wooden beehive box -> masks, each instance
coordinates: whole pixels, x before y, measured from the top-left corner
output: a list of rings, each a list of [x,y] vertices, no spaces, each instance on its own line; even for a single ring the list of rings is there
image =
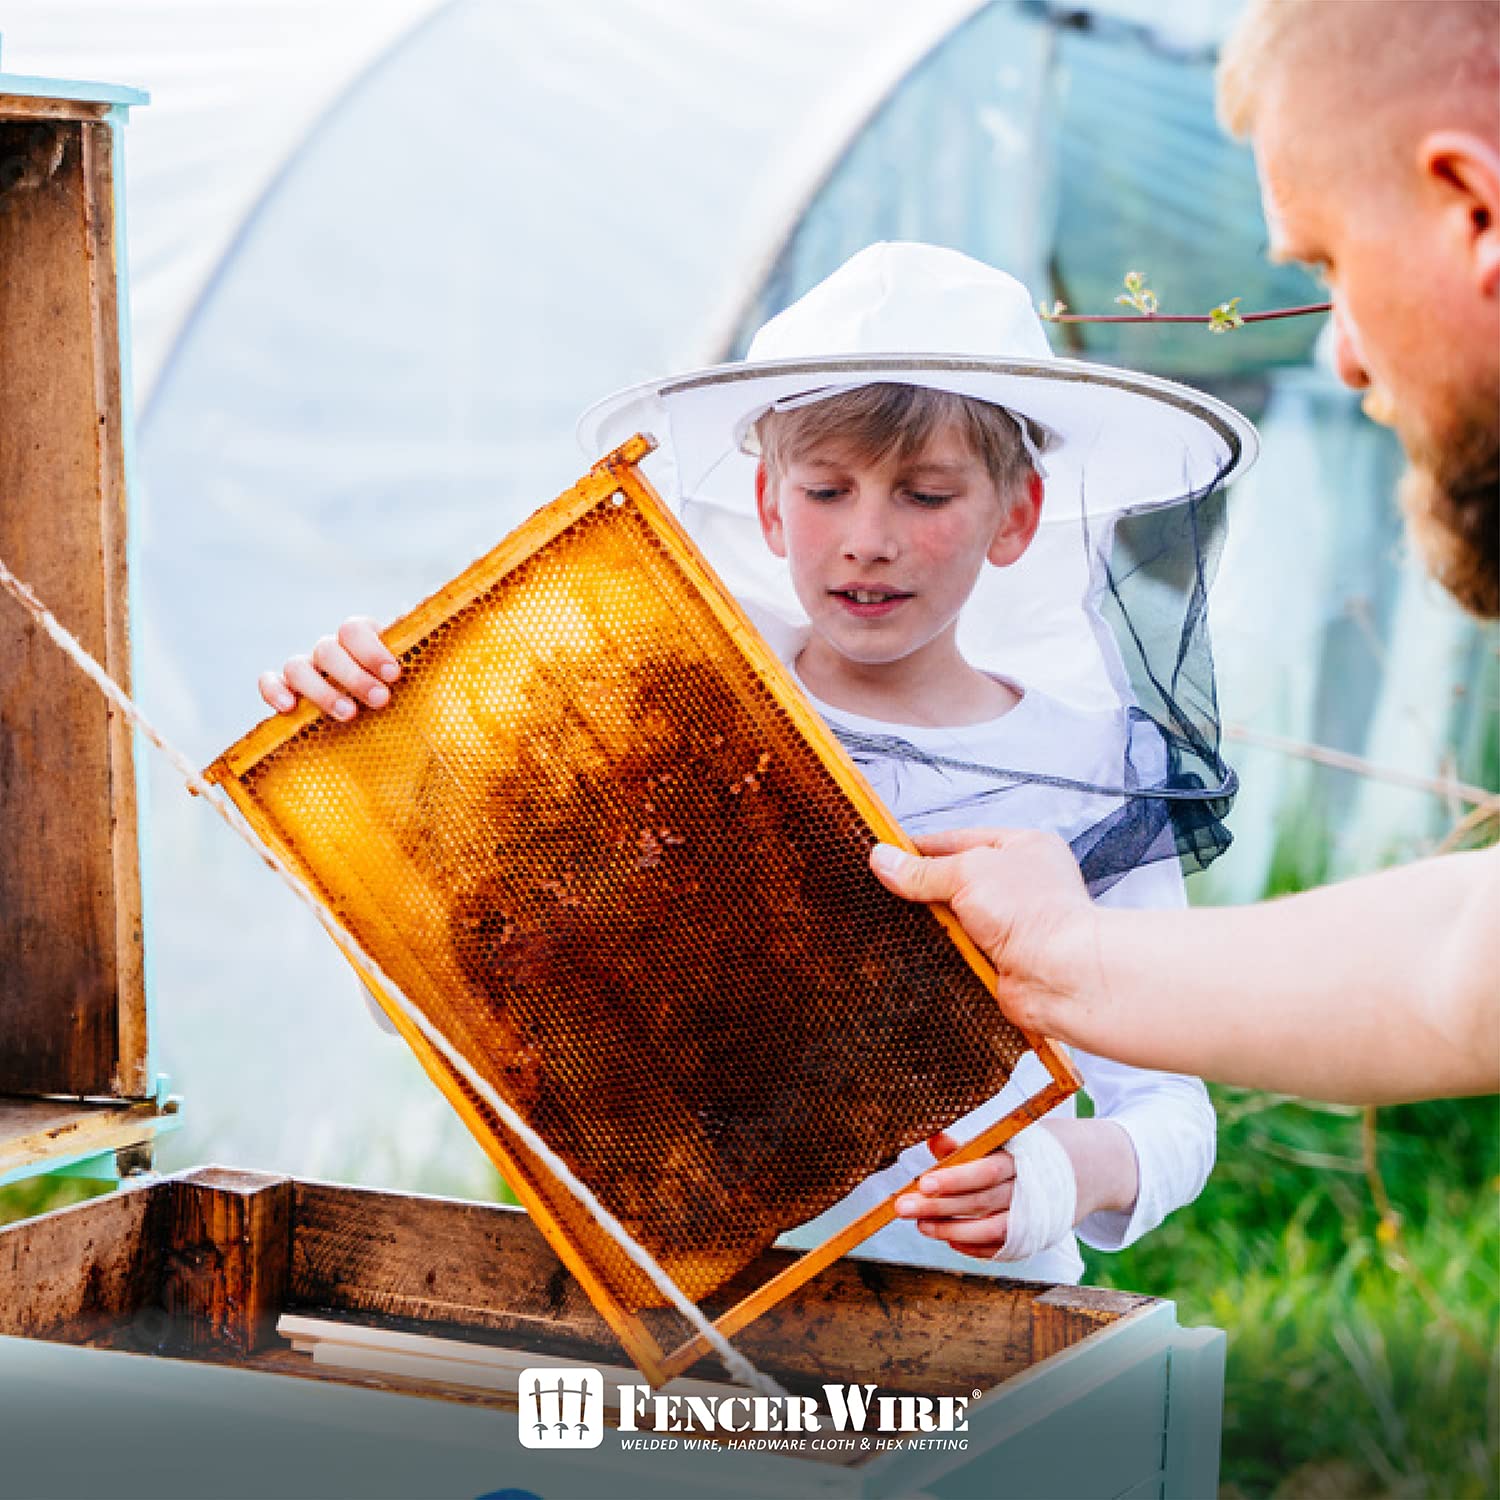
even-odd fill
[[[127,1162],[149,1162],[150,1143],[171,1117],[149,1065],[136,810],[136,762],[130,731],[100,695],[10,601],[0,608],[0,657],[6,664],[0,720],[0,1185],[38,1168],[124,1154]],[[134,91],[0,76],[0,557],[43,596],[62,621],[120,681],[129,682],[125,468],[129,438],[122,395],[117,162],[126,109],[145,98]]]
[[[875,1447],[753,1454],[717,1446],[624,1452],[613,1424],[595,1449],[563,1453],[522,1448],[514,1393],[318,1365],[275,1334],[286,1311],[492,1346],[518,1367],[620,1366],[619,1342],[527,1216],[517,1209],[370,1191],[210,1167],[172,1178],[128,1184],[117,1193],[0,1231],[0,1424],[6,1428],[0,1494],[70,1493],[153,1496],[251,1495],[468,1496],[515,1486],[541,1497],[758,1495],[1047,1497],[1210,1496],[1216,1488],[1224,1335],[1178,1327],[1171,1302],[1095,1289],[1047,1286],[842,1259],[737,1336],[744,1354],[793,1394],[817,1394],[824,1383],[874,1383],[891,1395],[971,1397],[963,1446],[887,1451]],[[762,1276],[791,1256],[770,1251]],[[690,1374],[723,1381],[708,1361]]]
[[[1199,1496],[1216,1490],[1224,1338],[1216,1329],[1180,1329],[1169,1301],[841,1259],[738,1336],[746,1355],[793,1393],[816,1393],[824,1383],[873,1384],[891,1395],[970,1398],[962,1445],[839,1448],[747,1454],[716,1444],[628,1452],[610,1417],[597,1447],[564,1454],[523,1447],[513,1375],[522,1367],[611,1369],[623,1363],[618,1342],[524,1212],[209,1167],[170,1178],[134,1175],[115,1193],[0,1230],[0,1494],[470,1496],[518,1486],[537,1495]],[[0,702],[0,1180],[99,1159],[139,1171],[172,1115],[150,1071],[132,737],[95,689],[1,598],[7,684]],[[127,473],[130,435],[120,311],[124,303],[117,165],[130,90],[0,76],[0,553],[120,681],[128,682]],[[276,1328],[287,1312],[355,1323],[391,1334],[460,1341],[505,1376],[483,1390],[412,1358],[403,1374],[362,1372],[297,1353]],[[772,1250],[758,1274],[773,1275],[788,1255]],[[688,1374],[723,1382],[708,1361]]]

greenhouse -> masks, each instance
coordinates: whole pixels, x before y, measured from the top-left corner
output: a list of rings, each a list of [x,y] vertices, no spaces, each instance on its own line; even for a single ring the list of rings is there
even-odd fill
[[[255,678],[356,612],[385,622],[408,610],[585,471],[575,427],[585,407],[629,383],[743,357],[753,332],[866,244],[926,240],[1010,270],[1043,305],[1112,314],[1128,273],[1140,273],[1166,313],[1204,313],[1235,298],[1242,312],[1320,303],[1326,294],[1301,267],[1270,264],[1253,157],[1215,122],[1213,68],[1238,0],[932,0],[776,0],[695,6],[675,0],[230,0],[12,0],[1,17],[0,66],[8,75],[107,80],[150,90],[126,131],[124,171],[136,433],[132,599],[135,695],[169,737],[205,766],[263,715]],[[1320,314],[1210,332],[1201,326],[1052,323],[1055,350],[1183,382],[1238,407],[1260,428],[1260,462],[1231,490],[1210,615],[1227,756],[1241,778],[1228,853],[1188,885],[1194,903],[1238,903],[1430,851],[1494,786],[1499,758],[1495,639],[1442,594],[1407,547],[1394,497],[1402,450],[1335,375]],[[319,927],[187,797],[168,766],[146,761],[143,834],[154,1045],[188,1120],[158,1153],[164,1168],[216,1160],[400,1190],[487,1198],[501,1190],[495,1170],[409,1055],[372,1020],[364,991]],[[1326,1148],[1318,1122],[1269,1134],[1274,1152],[1310,1160]],[[1334,1192],[1361,1187],[1357,1154]]]

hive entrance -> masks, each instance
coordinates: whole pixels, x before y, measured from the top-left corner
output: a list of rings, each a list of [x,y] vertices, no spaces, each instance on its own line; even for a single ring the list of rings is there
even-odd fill
[[[759,1286],[738,1275],[783,1231],[830,1207],[879,1166],[998,1092],[1029,1046],[1040,1054],[1053,1082],[967,1149],[989,1150],[1074,1088],[1070,1067],[1045,1041],[1022,1034],[998,1013],[987,968],[947,915],[891,897],[866,867],[874,841],[907,841],[634,466],[649,448],[636,438],[383,636],[404,666],[390,708],[341,725],[310,709],[262,724],[210,767],[259,831],[303,875],[372,958],[726,1333],[739,1327],[891,1218],[886,1205]],[[638,1268],[399,1012],[395,1022],[649,1377],[658,1382],[703,1352]]]

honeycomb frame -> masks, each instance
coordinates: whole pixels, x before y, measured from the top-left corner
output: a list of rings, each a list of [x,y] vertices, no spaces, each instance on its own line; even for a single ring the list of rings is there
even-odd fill
[[[913,845],[637,467],[654,443],[639,434],[595,464],[586,476],[381,635],[388,648],[403,661],[414,661],[451,622],[512,578],[580,523],[623,512],[644,524],[676,579],[700,604],[750,675],[755,690],[807,745],[867,835],[863,851],[876,839],[912,851]],[[597,1228],[551,1174],[513,1137],[408,1018],[383,998],[361,950],[342,942],[340,946],[435,1084],[458,1112],[647,1379],[658,1386],[710,1353],[701,1335],[675,1341],[671,1328],[652,1318],[609,1259]],[[329,863],[308,857],[294,818],[270,811],[255,788],[268,767],[296,762],[299,735],[307,745],[375,732],[392,711],[340,725],[304,700],[294,712],[265,720],[219,757],[204,774],[224,788],[262,838],[290,863],[390,974],[386,955],[414,942],[409,932],[367,914],[351,922],[350,903],[326,878]],[[726,1337],[741,1329],[893,1218],[895,1194],[755,1286],[738,1285],[734,1299],[711,1319]],[[1047,1084],[946,1159],[952,1165],[987,1154],[1077,1090],[1080,1080],[1069,1059],[1056,1045],[997,1016],[999,1026],[1036,1055],[1049,1076]],[[946,907],[922,908],[941,925],[933,947],[954,950],[990,998],[995,993],[995,973]],[[470,1035],[458,1044],[476,1066],[486,1049]],[[660,849],[642,851],[641,861],[660,859]],[[973,1107],[970,1099],[943,1124]],[[515,1105],[512,1089],[495,1085]],[[747,786],[757,783],[753,770],[743,778]]]

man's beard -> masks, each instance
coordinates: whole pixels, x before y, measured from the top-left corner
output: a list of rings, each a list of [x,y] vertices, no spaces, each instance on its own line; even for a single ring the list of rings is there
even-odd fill
[[[1365,405],[1370,415],[1395,427],[1411,462],[1397,491],[1411,536],[1433,576],[1467,611],[1483,619],[1500,619],[1500,393],[1492,390],[1479,399],[1470,398],[1446,425],[1447,433],[1440,439],[1408,422],[1381,393],[1372,392]]]

